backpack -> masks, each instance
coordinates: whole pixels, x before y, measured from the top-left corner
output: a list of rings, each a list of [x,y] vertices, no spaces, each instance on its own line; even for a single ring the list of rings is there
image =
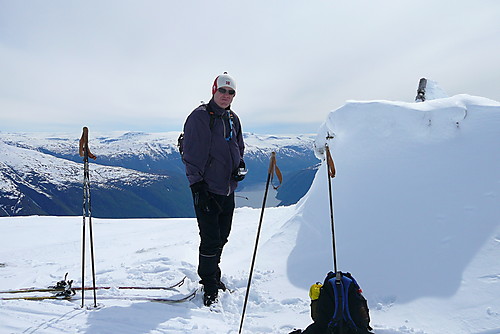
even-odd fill
[[[336,334],[343,333],[353,334],[364,333],[371,333],[372,328],[369,325],[370,319],[367,301],[362,294],[362,290],[354,278],[350,273],[344,273],[339,271],[337,274],[330,272],[327,276],[324,283],[323,288],[332,289],[334,302],[328,305],[333,305],[334,310],[328,325],[328,333]],[[322,291],[320,297],[332,298]]]
[[[177,141],[177,145],[182,161],[184,161],[183,157],[184,153],[184,149],[183,145],[184,139],[184,134],[182,131],[179,136]],[[210,117],[210,121],[209,125],[211,131],[212,130],[216,117],[214,112],[210,108],[209,104],[202,104],[202,106],[205,106],[207,112],[209,113]]]

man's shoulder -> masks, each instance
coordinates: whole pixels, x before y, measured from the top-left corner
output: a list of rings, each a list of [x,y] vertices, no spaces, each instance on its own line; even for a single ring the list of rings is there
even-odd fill
[[[190,117],[205,117],[209,116],[208,111],[207,113],[207,108],[206,104],[202,104],[197,107],[191,112]]]
[[[206,106],[202,104],[194,109],[189,115],[186,120],[185,127],[193,127],[193,126],[197,127],[198,125],[195,124],[209,124],[210,120],[210,116],[208,112],[207,111]]]
[[[202,112],[206,112],[207,110],[207,104],[200,104],[200,105],[196,107],[193,111],[193,113],[195,112],[199,113]]]

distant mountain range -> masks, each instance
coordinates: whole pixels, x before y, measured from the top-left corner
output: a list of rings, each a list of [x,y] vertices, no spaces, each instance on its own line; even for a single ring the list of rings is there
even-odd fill
[[[191,196],[181,159],[176,146],[178,132],[162,133],[122,132],[107,134],[90,134],[89,147],[98,158],[90,163],[92,215],[101,218],[190,217],[194,215]],[[83,163],[78,154],[79,134],[5,133],[0,133],[0,216],[31,215],[82,215],[82,197]],[[249,172],[245,180],[239,184],[239,192],[266,182],[270,152],[277,152],[278,164],[284,175],[284,184],[276,196],[282,206],[296,203],[307,191],[314,177],[318,161],[313,152],[313,135],[283,136],[258,135],[247,133],[244,135],[246,146],[245,161]]]

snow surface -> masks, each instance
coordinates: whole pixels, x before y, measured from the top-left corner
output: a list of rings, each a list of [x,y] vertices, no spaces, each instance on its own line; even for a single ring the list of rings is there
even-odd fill
[[[362,287],[370,305],[372,324],[376,333],[463,333],[486,334],[500,333],[500,103],[466,94],[418,103],[409,103],[385,101],[351,102],[330,114],[318,133],[315,146],[318,156],[322,157],[327,134],[335,138],[328,140],[337,168],[337,177],[331,181],[334,198],[337,254],[339,269],[352,272]],[[221,295],[222,312],[213,312],[202,306],[201,295],[190,302],[174,305],[104,298],[132,293],[116,289],[98,292],[99,309],[81,309],[78,301],[0,301],[0,333],[237,333],[241,314],[260,209],[240,208],[236,211],[231,237],[223,255],[223,279],[235,292]],[[310,323],[308,289],[313,282],[320,281],[333,266],[331,229],[325,165],[321,167],[309,191],[296,206],[266,209],[257,259],[243,333],[287,333],[294,328],[304,328]],[[186,275],[190,280],[177,293],[184,293],[198,284],[196,275],[198,235],[195,219],[163,219],[123,220],[94,219],[97,279],[98,285],[166,285]],[[0,217],[0,290],[47,286],[61,279],[66,272],[80,285],[81,217]],[[148,292],[156,296],[168,296],[177,292]],[[86,305],[92,305],[89,291]],[[86,277],[86,285],[90,285],[90,276]]]

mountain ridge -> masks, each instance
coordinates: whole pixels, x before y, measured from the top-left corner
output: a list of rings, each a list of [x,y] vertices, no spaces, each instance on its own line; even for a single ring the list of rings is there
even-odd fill
[[[191,203],[191,196],[181,159],[176,146],[178,132],[155,133],[133,132],[116,132],[109,134],[97,133],[89,137],[89,147],[98,158],[90,163],[92,193],[98,200],[94,201],[93,212],[96,216],[105,218],[156,217],[192,217],[194,214]],[[0,215],[27,215],[32,214],[73,215],[81,213],[81,181],[82,159],[78,154],[78,134],[30,133],[0,133],[0,150],[2,154],[0,161],[0,192],[2,196],[0,203]],[[268,157],[271,151],[277,151],[280,158],[280,165],[285,175],[292,175],[317,163],[312,147],[312,135],[286,136],[258,135],[245,133],[246,149],[245,160],[250,173],[245,181],[240,184],[239,190],[262,183],[267,171]],[[295,202],[306,192],[302,190],[288,196]]]

